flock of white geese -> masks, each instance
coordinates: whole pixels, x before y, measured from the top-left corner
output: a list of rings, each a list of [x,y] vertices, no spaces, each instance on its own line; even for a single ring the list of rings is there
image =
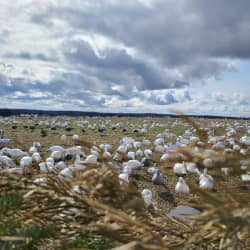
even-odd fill
[[[65,134],[60,135],[61,145],[51,145],[48,149],[50,156],[43,160],[40,154],[41,143],[35,140],[27,152],[19,148],[9,148],[8,146],[10,139],[4,137],[3,130],[0,130],[0,171],[6,171],[12,174],[21,175],[25,173],[25,169],[30,167],[35,163],[39,166],[40,173],[45,173],[56,172],[62,181],[71,181],[74,177],[74,172],[80,171],[84,171],[89,164],[99,164],[104,160],[113,168],[117,170],[117,174],[120,182],[130,182],[130,177],[135,170],[140,169],[144,169],[148,175],[152,175],[152,183],[156,185],[167,185],[167,181],[164,175],[160,170],[152,159],[154,154],[159,155],[161,163],[176,159],[176,162],[171,166],[173,171],[178,178],[175,188],[175,192],[189,194],[191,190],[185,180],[189,176],[189,173],[197,175],[199,179],[199,185],[201,189],[212,190],[214,186],[214,178],[208,172],[214,163],[214,159],[209,156],[216,155],[217,150],[223,150],[227,153],[235,150],[243,156],[249,152],[250,148],[250,126],[246,121],[244,126],[245,130],[245,134],[237,141],[234,137],[238,127],[243,127],[237,121],[226,127],[226,134],[222,136],[214,136],[212,128],[208,129],[208,142],[212,147],[208,149],[202,149],[203,143],[195,133],[193,129],[188,128],[182,136],[175,136],[166,129],[163,133],[158,134],[154,140],[149,140],[146,136],[149,128],[144,124],[137,132],[143,136],[134,138],[126,136],[121,138],[119,147],[113,149],[113,144],[107,143],[93,146],[87,155],[81,146],[77,146],[77,142],[85,135],[74,134],[72,137]],[[187,146],[190,143],[194,143],[193,152],[201,152],[207,156],[203,161],[204,168],[200,170],[196,163],[183,161],[180,153],[173,153],[176,148]],[[249,167],[247,161],[242,161],[239,166],[245,173],[241,175],[241,180],[245,182],[250,180]],[[141,193],[146,205],[150,205],[153,200],[153,192],[149,189],[143,189]],[[46,183],[46,177],[34,178],[34,183]],[[231,169],[220,167],[224,174],[227,176]],[[79,186],[74,186],[74,192],[80,192]],[[98,128],[105,128],[106,124],[100,124]],[[69,142],[74,146],[68,147],[64,146]],[[171,138],[175,138],[175,142],[169,142]],[[88,123],[84,123],[84,125],[91,127]],[[115,124],[109,124],[113,129]],[[214,127],[219,125],[215,122]]]

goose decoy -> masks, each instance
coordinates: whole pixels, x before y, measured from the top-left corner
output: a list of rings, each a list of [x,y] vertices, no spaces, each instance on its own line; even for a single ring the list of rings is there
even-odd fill
[[[60,140],[63,141],[61,142],[65,144],[67,140],[67,136],[64,134],[62,136],[61,134]]]
[[[46,137],[47,135],[47,131],[46,130],[42,128],[40,132],[42,137]]]
[[[179,177],[179,179],[175,187],[175,191],[178,193],[189,193],[190,191],[189,187],[186,183],[184,179],[181,177]]]
[[[143,189],[143,191],[141,193],[143,199],[146,205],[146,206],[150,206],[152,204],[152,200],[153,196],[152,191],[148,189]]]
[[[162,175],[158,169],[157,169],[152,178],[152,183],[156,185],[163,185],[165,184],[163,175]]]

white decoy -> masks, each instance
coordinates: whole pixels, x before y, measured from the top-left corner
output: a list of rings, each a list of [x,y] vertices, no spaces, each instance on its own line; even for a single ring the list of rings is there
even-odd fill
[[[53,167],[55,162],[54,158],[50,157],[49,156],[46,160],[47,165],[48,163],[53,165]]]
[[[187,172],[191,173],[195,173],[199,175],[201,174],[196,164],[197,163],[191,162],[185,162],[186,167],[187,171]]]
[[[143,199],[146,205],[146,206],[150,206],[152,204],[152,200],[153,196],[152,191],[148,189],[143,189],[141,193]]]
[[[146,139],[145,138],[142,142],[142,145],[147,146],[149,146],[151,144],[150,140]]]
[[[52,146],[48,149],[53,152],[54,151],[64,151],[64,147],[60,146]]]
[[[221,168],[221,171],[227,176],[229,172],[229,168]]]
[[[72,179],[73,177],[73,172],[72,168],[68,167],[60,171],[59,176],[60,179],[63,180]]]
[[[111,160],[112,156],[110,152],[108,151],[104,151],[102,155],[102,159],[106,161],[107,161]]]
[[[247,150],[245,149],[240,149],[240,154],[241,154],[245,156],[247,154]]]
[[[113,157],[113,160],[116,161],[122,161],[122,157],[119,153],[115,153]]]
[[[184,179],[181,177],[179,177],[178,181],[175,187],[175,191],[178,193],[189,193],[190,191],[189,187],[186,183]]]
[[[34,143],[33,141],[33,146],[37,148],[37,149],[41,148],[41,143],[37,141],[35,141]]]
[[[30,147],[29,152],[31,155],[34,153],[38,152],[38,149],[34,146],[34,142],[32,147]]]
[[[155,146],[159,145],[163,145],[164,143],[164,139],[162,138],[157,138],[154,142]]]
[[[21,158],[20,162],[20,166],[21,168],[30,167],[32,164],[32,157],[28,156],[25,156]]]
[[[169,159],[169,155],[170,154],[166,153],[162,155],[160,159],[161,162],[166,161]]]
[[[53,166],[52,169],[50,165],[50,167],[45,163],[47,162],[41,162],[38,164],[40,171],[40,172],[45,173],[51,172],[53,170]]]
[[[133,147],[136,149],[140,148],[142,143],[138,141],[136,141],[133,143]]]
[[[97,150],[93,149],[91,149],[90,153],[96,155],[97,157],[98,159],[99,157],[99,152]]]
[[[244,136],[240,138],[240,142],[243,144],[248,145],[246,146],[250,146],[250,136]]]
[[[80,192],[81,194],[81,191],[79,185],[75,185],[75,187],[74,185],[72,191],[79,194]]]
[[[156,145],[154,149],[155,152],[160,153],[164,153],[165,152],[165,148],[164,145]]]
[[[206,167],[201,175],[200,174],[199,180],[199,184],[202,189],[206,189],[211,190],[213,189],[214,181],[213,177],[209,175],[208,174]]]
[[[201,178],[199,182],[200,188],[210,190],[214,189],[213,188],[213,183],[212,179],[208,178],[210,177],[205,176]]]
[[[145,149],[144,152],[145,157],[147,158],[151,158],[152,156],[152,150],[150,149]]]
[[[17,158],[23,157],[28,155],[27,152],[22,151],[21,149],[17,149],[3,148],[2,151],[2,153],[8,156],[9,156],[14,159],[19,159]]]
[[[147,171],[148,174],[153,175],[156,173],[157,169],[156,167],[149,167]]]
[[[86,169],[86,167],[83,163],[80,158],[80,155],[77,155],[75,161],[74,162],[74,166],[76,170],[80,170],[81,171]]]
[[[76,146],[74,147],[68,148],[65,150],[65,154],[72,155],[70,156],[74,157],[79,154],[80,156],[84,157],[86,156],[84,152],[82,151],[82,147],[80,146]]]
[[[15,164],[13,160],[7,156],[3,155],[1,155],[0,158],[0,166],[4,167],[5,168],[10,168],[15,167]]]
[[[173,168],[174,173],[178,176],[182,176],[187,174],[187,172],[186,168],[185,163],[175,163],[174,167]]]
[[[233,150],[236,151],[240,151],[240,149],[241,149],[239,145],[237,145],[237,144],[233,146]]]
[[[136,169],[143,166],[143,165],[140,161],[136,160],[130,160],[125,164],[128,166],[132,168],[132,169]]]
[[[58,170],[62,170],[67,167],[67,166],[64,161],[59,161],[59,162],[55,164],[54,168]]]
[[[133,170],[130,166],[126,165],[123,167],[123,173],[128,173],[126,174],[131,175]]]
[[[64,155],[64,151],[53,151],[50,156],[50,157],[54,159],[54,161],[58,161],[62,159]]]
[[[1,146],[5,146],[8,145],[11,140],[12,139],[4,138],[0,138],[0,144]]]
[[[40,178],[35,178],[33,181],[34,184],[46,184],[47,183],[47,179],[44,177],[38,177]]]
[[[250,173],[249,172],[246,174],[241,175],[241,180],[244,182],[249,182],[250,180]]]
[[[126,145],[120,145],[117,150],[117,152],[122,154],[126,154],[128,149]]]
[[[79,135],[75,134],[72,136],[72,140],[75,141],[79,140],[80,136],[79,138]]]
[[[211,158],[207,158],[203,160],[203,164],[206,168],[210,168],[214,166],[214,163],[212,159]]]
[[[37,163],[39,163],[41,161],[41,157],[39,153],[37,152],[36,152],[32,154],[32,160]]]
[[[136,158],[142,158],[144,154],[142,150],[140,149],[138,149],[135,153]]]
[[[136,152],[130,151],[127,153],[128,159],[130,159],[134,160],[136,155],[135,153]]]
[[[60,140],[63,141],[61,142],[65,144],[67,140],[67,136],[64,134],[62,136],[61,134]]]
[[[97,163],[97,159],[98,159],[96,155],[94,154],[90,154],[90,156],[89,154],[83,162],[85,164],[96,164]]]
[[[129,181],[129,174],[127,173],[122,172],[124,173],[120,173],[118,176],[119,179],[128,183]],[[121,181],[120,183],[122,183]]]

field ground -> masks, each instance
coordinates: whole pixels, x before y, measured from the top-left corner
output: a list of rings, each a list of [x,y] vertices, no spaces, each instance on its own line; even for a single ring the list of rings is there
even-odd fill
[[[38,125],[41,121],[49,119],[51,120],[55,119],[62,122],[66,119],[61,117],[56,118],[40,117],[30,119],[17,117],[16,122],[17,128],[13,129],[11,124],[0,124],[0,128],[5,132],[4,136],[11,139],[11,143],[7,147],[16,148],[20,148],[27,152],[34,141],[39,141],[42,145],[40,152],[43,159],[49,156],[48,147],[55,145],[60,145],[66,147],[75,146],[70,138],[74,134],[80,135],[80,139],[99,145],[102,143],[107,143],[112,144],[112,153],[116,150],[122,138],[126,136],[134,139],[140,141],[144,138],[150,139],[152,144],[156,137],[159,133],[163,133],[166,129],[177,136],[181,136],[192,125],[183,123],[173,124],[177,119],[171,118],[120,118],[116,117],[108,118],[66,118],[68,121],[68,126],[74,129],[68,133],[64,128],[57,127],[54,131],[50,126],[42,125]],[[199,203],[207,202],[195,191],[191,189],[191,194],[177,194],[174,189],[177,182],[177,178],[173,172],[172,167],[164,167],[164,175],[166,182],[166,186],[159,186],[152,184],[150,175],[143,169],[137,170],[133,175],[133,182],[137,185],[139,189],[149,188],[153,193],[154,206],[159,213],[166,215],[170,210],[179,205],[190,203],[195,201]],[[240,195],[249,195],[250,189],[250,183],[243,183],[238,175],[233,175],[228,178],[219,169],[210,169],[209,174],[213,176],[215,183],[212,193],[218,198],[223,197],[229,194],[236,193]],[[123,132],[122,127],[112,130],[111,126],[107,125],[105,131],[101,133],[94,129],[85,126],[85,133],[76,124],[78,120],[88,120],[90,125],[104,123],[115,124],[120,123],[127,131]],[[225,128],[232,122],[229,120],[217,120],[197,119],[199,126],[205,128],[210,127],[212,123],[219,123],[225,125],[217,128],[214,132],[216,136],[225,134]],[[134,132],[134,129],[141,128],[142,124],[155,124],[155,126],[150,128],[147,133],[143,135],[139,135]],[[185,233],[185,229],[182,225],[169,220],[168,223],[172,225],[176,230]],[[193,174],[189,174],[187,178],[191,182],[198,184],[198,177]],[[61,143],[60,136],[65,133],[69,138],[65,146]],[[238,140],[246,131],[239,128],[234,136]],[[96,247],[103,244],[101,239],[96,245],[88,246],[92,249],[103,249]],[[153,159],[156,163],[159,161],[160,154],[154,154]],[[42,128],[47,130],[47,136],[42,137],[41,132]],[[25,128],[23,126],[30,126],[35,125],[35,129]],[[246,121],[238,121],[238,123],[246,124]],[[171,238],[171,234],[166,236]],[[170,138],[169,143],[173,142]],[[151,144],[150,148],[154,148]]]

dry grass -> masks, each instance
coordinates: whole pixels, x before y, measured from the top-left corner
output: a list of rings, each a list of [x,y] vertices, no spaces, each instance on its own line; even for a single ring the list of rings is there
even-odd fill
[[[218,152],[223,160],[223,167],[230,167],[234,169],[229,177],[224,177],[221,173],[219,164],[209,171],[218,178],[217,192],[206,192],[198,188],[197,179],[190,177],[189,184],[193,193],[188,197],[176,194],[171,191],[176,183],[176,178],[168,167],[173,163],[169,162],[160,165],[167,178],[167,189],[162,187],[153,187],[141,171],[134,175],[137,185],[123,183],[121,186],[116,173],[107,163],[100,161],[99,165],[90,166],[83,172],[79,172],[73,182],[62,181],[57,177],[57,173],[51,173],[45,176],[47,180],[46,184],[33,184],[34,178],[43,176],[36,170],[38,166],[33,166],[32,171],[28,171],[26,176],[11,176],[3,172],[0,176],[0,196],[4,197],[17,191],[21,193],[21,198],[12,204],[7,204],[14,209],[2,210],[0,214],[1,221],[6,222],[13,217],[19,224],[26,227],[36,225],[45,227],[50,225],[52,221],[56,228],[56,232],[47,237],[50,241],[49,248],[54,250],[51,240],[63,244],[66,240],[75,239],[86,231],[109,238],[113,241],[115,249],[146,249],[150,250],[163,249],[227,249],[248,249],[250,242],[250,224],[249,191],[240,190],[239,167],[239,160],[250,160],[249,154],[244,157],[240,154],[228,155]],[[63,130],[50,131],[48,137],[41,138],[38,130],[26,133],[17,129],[14,133],[7,129],[7,135],[13,139],[12,146],[28,149],[32,141],[38,139],[43,144],[42,153],[44,157],[48,155],[46,149],[52,142],[59,145],[59,136]],[[199,216],[195,217],[191,225],[175,220],[168,219],[165,212],[179,203],[186,203],[203,211]],[[108,130],[101,136],[89,131],[84,134],[84,139],[78,142],[87,150],[92,144],[87,142],[102,143],[112,138],[115,147],[124,134],[120,131],[114,131]],[[187,161],[194,161],[202,168],[201,162],[206,157],[201,153],[193,153],[193,144],[180,150]],[[146,208],[140,194],[140,189],[150,187],[153,191],[156,198],[153,206]],[[210,147],[206,144],[207,136],[205,130],[199,129],[201,125],[185,117],[184,120],[196,129],[198,135],[205,143],[204,148]],[[174,201],[168,200],[163,202],[158,194],[164,192],[174,196]],[[48,242],[44,238],[35,243],[38,247],[45,246]],[[147,137],[153,139],[160,130],[154,129]],[[75,185],[79,185],[82,192],[78,194],[72,190]],[[2,241],[7,241],[11,238],[1,238]],[[126,134],[134,136],[132,130]],[[26,236],[25,241],[33,240]],[[12,235],[5,235],[5,237],[15,237]],[[73,133],[80,133],[77,129]]]

